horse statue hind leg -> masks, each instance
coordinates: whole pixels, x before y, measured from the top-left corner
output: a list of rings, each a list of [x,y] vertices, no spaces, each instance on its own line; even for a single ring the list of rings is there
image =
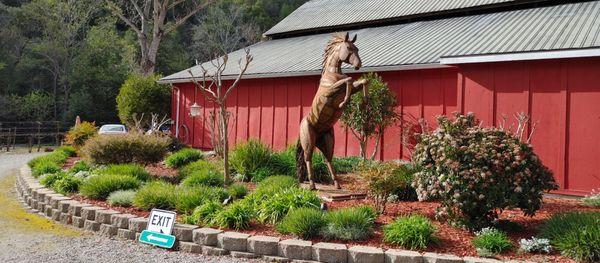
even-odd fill
[[[328,171],[334,183],[334,185],[337,189],[341,189],[341,186],[338,181],[335,170],[333,167],[332,163],[334,148],[334,142],[335,144],[333,129],[330,129],[329,131],[318,134],[313,127],[309,124],[307,120],[303,119],[300,126],[300,138],[297,144],[297,175],[300,182],[304,182],[308,175],[309,185],[309,189],[313,190],[316,189],[315,183],[314,172],[312,165],[312,157],[315,147],[323,153]]]

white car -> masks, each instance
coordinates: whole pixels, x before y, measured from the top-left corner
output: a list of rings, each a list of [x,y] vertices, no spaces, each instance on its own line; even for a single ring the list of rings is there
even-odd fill
[[[124,126],[126,125],[116,124],[108,124],[100,127],[98,134],[126,134],[127,132],[127,128]]]

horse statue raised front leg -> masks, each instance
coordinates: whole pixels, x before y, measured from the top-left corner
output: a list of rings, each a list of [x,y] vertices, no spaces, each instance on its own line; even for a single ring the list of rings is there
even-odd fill
[[[350,41],[348,33],[338,33],[333,35],[333,39],[328,44],[325,50],[322,73],[319,87],[312,103],[310,112],[301,120],[299,139],[297,145],[296,157],[297,175],[301,182],[305,181],[307,176],[310,183],[310,190],[316,189],[311,161],[315,146],[324,154],[327,167],[336,188],[341,188],[336,176],[332,163],[335,142],[333,127],[342,114],[342,108],[349,100],[352,95],[362,89],[366,98],[367,93],[366,80],[353,81],[351,77],[344,75],[341,69],[342,63],[351,64],[356,71],[363,65],[358,53],[358,49],[355,45],[356,35]]]

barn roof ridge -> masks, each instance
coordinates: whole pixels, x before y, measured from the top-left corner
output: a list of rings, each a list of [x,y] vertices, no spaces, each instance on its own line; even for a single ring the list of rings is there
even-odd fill
[[[367,27],[383,26],[426,20],[431,20],[461,16],[483,14],[559,4],[566,2],[557,0],[446,0],[442,1],[426,0],[311,0],[302,5],[281,21],[264,33],[263,37],[274,38],[282,38],[312,34],[351,30]],[[578,1],[568,1],[572,3]]]

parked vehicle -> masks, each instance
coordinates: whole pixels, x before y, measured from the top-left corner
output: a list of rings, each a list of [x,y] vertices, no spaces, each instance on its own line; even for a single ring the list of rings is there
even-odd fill
[[[108,124],[100,127],[98,134],[125,134],[128,132],[126,127],[125,125],[117,124]]]

